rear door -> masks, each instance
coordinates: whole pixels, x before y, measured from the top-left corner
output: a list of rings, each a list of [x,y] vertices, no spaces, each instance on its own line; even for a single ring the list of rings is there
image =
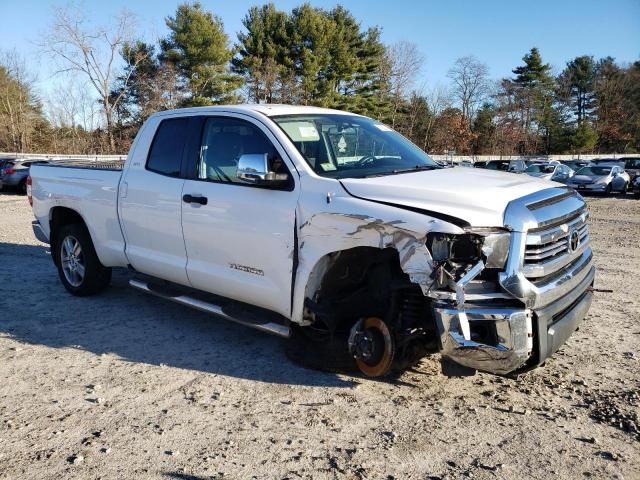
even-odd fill
[[[182,284],[189,285],[186,273],[186,252],[182,235],[181,223],[182,209],[182,191],[185,179],[181,178],[183,161],[187,148],[190,122],[194,119],[187,117],[164,119],[159,123],[149,149],[142,148],[149,156],[131,160],[132,165],[128,168],[120,186],[119,210],[121,223],[126,240],[126,255],[131,265],[140,272]]]
[[[187,270],[190,282],[193,287],[272,310],[286,316],[290,315],[291,301],[292,272],[295,255],[295,214],[299,189],[292,175],[294,169],[285,152],[271,133],[262,123],[247,117],[230,115],[202,118],[202,133],[198,157],[194,161],[183,189],[182,226],[188,259]],[[272,162],[274,172],[290,174],[290,185],[276,188],[251,185],[241,182],[236,176],[238,158],[243,154],[266,154]]]

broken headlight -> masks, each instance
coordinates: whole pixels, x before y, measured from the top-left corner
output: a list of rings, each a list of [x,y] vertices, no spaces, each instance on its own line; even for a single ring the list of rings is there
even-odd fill
[[[435,263],[441,265],[446,264],[451,273],[457,270],[465,271],[470,266],[482,260],[487,268],[501,269],[505,266],[508,254],[510,239],[510,233],[502,231],[490,231],[474,233],[454,234],[432,233],[427,236],[427,246]]]

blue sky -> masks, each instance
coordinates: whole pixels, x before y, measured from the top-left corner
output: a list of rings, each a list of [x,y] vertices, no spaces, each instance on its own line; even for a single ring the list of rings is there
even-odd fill
[[[540,49],[544,59],[559,73],[566,61],[576,56],[586,54],[598,57],[611,55],[621,62],[631,62],[640,58],[640,0],[476,0],[391,0],[353,0],[342,2],[356,17],[364,27],[378,25],[383,29],[383,41],[388,44],[403,40],[415,42],[426,59],[420,82],[430,87],[447,81],[446,73],[457,57],[473,54],[488,65],[491,77],[496,79],[510,75],[512,69],[520,63],[523,55],[534,45]],[[39,53],[36,43],[48,24],[51,7],[65,2],[34,0],[0,0],[0,50],[15,49],[24,56],[31,71],[38,76],[40,89],[45,92],[52,82],[50,78],[54,69],[49,59]],[[98,22],[115,14],[125,7],[136,14],[139,29],[149,41],[167,33],[163,18],[174,13],[178,0],[85,0],[84,6]],[[221,17],[232,40],[236,40],[236,32],[242,28],[241,20],[250,6],[265,3],[255,0],[201,0],[205,7]],[[290,0],[274,1],[278,8],[288,10],[303,2]],[[335,6],[337,1],[315,0],[312,5],[328,8]]]

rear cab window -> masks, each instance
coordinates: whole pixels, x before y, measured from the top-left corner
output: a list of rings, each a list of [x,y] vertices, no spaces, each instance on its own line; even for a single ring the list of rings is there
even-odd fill
[[[183,154],[185,146],[187,142],[189,118],[184,117],[182,118],[166,119],[161,122],[157,130],[152,143],[147,160],[146,169],[153,172],[168,176],[179,177],[180,175]]]

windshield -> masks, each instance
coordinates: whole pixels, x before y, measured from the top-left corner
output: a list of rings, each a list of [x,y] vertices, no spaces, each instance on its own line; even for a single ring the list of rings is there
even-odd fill
[[[584,167],[577,171],[576,175],[599,176],[605,176],[610,173],[612,169],[611,167],[606,167],[593,166],[589,167]]]
[[[504,171],[508,171],[510,163],[507,161],[491,161],[487,163],[485,168],[490,169]]]
[[[627,159],[625,163],[625,168],[630,169],[640,169],[640,158],[636,159],[632,159]]]
[[[571,161],[565,161],[564,164],[569,167],[573,170],[575,171],[585,166],[587,162]]]
[[[535,164],[531,164],[526,170],[527,173],[536,173],[551,174],[555,171],[555,166],[553,165]]]
[[[276,116],[272,118],[290,139],[307,162],[317,174],[335,179],[348,178],[357,178],[395,174],[425,169],[434,169],[441,168],[423,151],[401,135],[390,128],[369,118],[351,115],[313,114],[311,115],[298,115]]]

